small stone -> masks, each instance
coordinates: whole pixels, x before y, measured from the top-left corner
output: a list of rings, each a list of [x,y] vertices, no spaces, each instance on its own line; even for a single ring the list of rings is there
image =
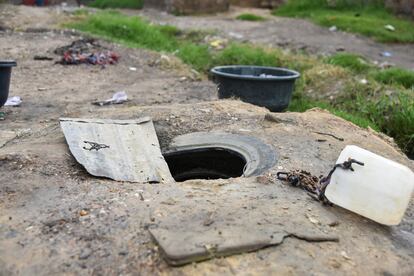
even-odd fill
[[[269,175],[263,175],[265,176],[260,176],[256,177],[256,181],[261,184],[273,184],[274,182],[273,178]]]
[[[124,250],[121,250],[118,254],[122,256],[125,256],[129,254],[129,251],[126,249],[122,249]]]
[[[336,269],[342,268],[340,267],[342,266],[341,262],[337,261],[339,260],[331,259],[329,263],[330,263],[330,266]]]
[[[92,254],[92,250],[90,248],[86,248],[82,250],[79,256],[79,259],[82,260],[88,259]]]
[[[79,213],[80,216],[85,216],[89,214],[86,210],[81,210]]]
[[[341,255],[344,259],[348,260],[352,260],[351,259],[345,251],[341,251]]]
[[[330,223],[329,222],[328,226],[333,227],[335,227],[339,225],[340,224],[339,221],[334,221]]]

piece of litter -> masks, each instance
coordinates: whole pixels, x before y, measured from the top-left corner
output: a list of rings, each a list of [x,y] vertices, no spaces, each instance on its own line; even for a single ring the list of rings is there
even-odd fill
[[[54,53],[62,57],[57,63],[64,65],[77,65],[81,64],[100,65],[103,67],[108,64],[115,64],[119,62],[120,56],[114,52],[104,49],[104,47],[100,46],[95,39],[82,39],[74,41],[69,45],[65,46],[55,49]]]
[[[117,120],[97,119],[75,118],[60,118],[60,124],[71,152],[77,162],[84,166],[87,171],[94,176],[105,177],[119,181],[135,182],[140,183],[155,183],[174,182],[167,164],[162,156],[158,140],[152,120],[148,116],[134,120]]]
[[[341,255],[344,259],[348,260],[352,260],[351,259],[345,251],[341,251]]]
[[[6,100],[5,106],[16,106],[14,107],[20,106],[20,105],[22,102],[21,98],[18,96],[13,96],[15,97],[8,98],[7,102]]]
[[[328,31],[335,32],[338,30],[336,26],[332,26],[328,29],[330,30]]]
[[[231,32],[229,32],[229,36],[230,36],[237,39],[242,39],[244,36],[242,34]]]
[[[218,39],[216,40],[215,40],[211,42],[210,41],[210,46],[216,49],[222,49],[224,47],[225,41],[221,40],[222,39]]]
[[[40,55],[35,55],[34,58],[34,60],[43,61],[49,61],[53,60],[53,57],[46,56]]]
[[[101,65],[103,66],[108,64],[112,65],[118,63],[120,56],[113,52],[109,51],[93,53],[76,53],[68,51],[69,52],[65,52],[62,58],[58,63],[65,65],[91,64],[92,65]]]
[[[121,91],[116,93],[111,97],[113,98],[104,101],[100,101],[94,102],[92,104],[100,106],[115,104],[121,104],[127,101],[128,101],[128,97],[125,91]]]
[[[354,158],[365,166],[353,166],[352,171],[348,170],[337,170],[330,175],[330,184],[327,186],[325,195],[332,203],[356,213],[379,223],[387,225],[398,225],[401,221],[408,206],[414,189],[414,173],[407,167],[366,150],[353,145],[348,145],[341,153],[336,163],[339,164],[350,158]]]
[[[365,79],[361,79],[360,82],[362,84],[368,84],[368,81]]]
[[[269,75],[262,73],[264,74],[260,74],[259,77],[264,78],[272,78],[277,77],[273,75]]]
[[[135,67],[129,67],[129,70],[132,71],[137,71],[137,68]]]
[[[395,27],[389,24],[387,25],[384,26],[384,27],[386,30],[394,32],[396,30]]]
[[[388,51],[385,51],[380,54],[380,55],[384,57],[391,57],[394,55],[392,53]]]

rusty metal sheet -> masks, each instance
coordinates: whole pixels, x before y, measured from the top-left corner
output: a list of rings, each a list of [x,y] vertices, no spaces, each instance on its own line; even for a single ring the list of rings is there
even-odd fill
[[[152,121],[149,117],[146,117],[135,120],[80,119],[78,118],[60,118],[60,124],[71,152],[77,161],[84,166],[89,173],[95,176],[105,177],[120,181],[147,183],[151,183],[174,182],[172,176],[161,152],[157,136]]]

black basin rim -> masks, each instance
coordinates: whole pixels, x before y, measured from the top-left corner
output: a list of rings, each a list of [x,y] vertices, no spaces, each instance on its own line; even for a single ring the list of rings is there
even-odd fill
[[[211,69],[211,73],[222,77],[237,79],[245,80],[266,81],[289,80],[294,80],[300,77],[300,73],[296,71],[290,69],[278,67],[255,66],[241,65],[231,65],[229,66],[218,66]],[[279,76],[265,77],[267,78],[256,76],[250,76],[242,75],[227,73],[219,71],[219,70],[223,69],[227,69],[230,68],[248,68],[265,69],[282,71],[292,74],[289,76]]]
[[[12,67],[17,66],[17,63],[15,61],[9,60],[0,60],[0,67]]]

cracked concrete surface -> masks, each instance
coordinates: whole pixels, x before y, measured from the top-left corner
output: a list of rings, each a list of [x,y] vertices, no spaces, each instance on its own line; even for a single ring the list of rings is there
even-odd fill
[[[414,163],[406,158],[388,137],[370,130],[362,129],[327,112],[317,109],[302,113],[269,114],[268,110],[234,100],[217,101],[215,84],[209,81],[192,79],[190,70],[183,67],[164,67],[159,64],[160,55],[149,51],[125,48],[108,42],[107,47],[120,53],[122,58],[119,64],[102,69],[89,66],[64,67],[49,61],[33,61],[34,54],[51,54],[56,47],[66,45],[78,37],[73,34],[48,32],[44,33],[0,32],[0,51],[5,57],[17,59],[19,66],[13,69],[11,94],[23,97],[23,104],[17,108],[6,107],[1,109],[6,113],[5,120],[0,122],[0,133],[25,131],[0,148],[0,274],[11,275],[91,274],[193,275],[198,274],[278,274],[375,275],[382,274],[413,275],[414,249],[414,204],[412,200],[401,225],[393,227],[382,226],[341,208],[321,206],[304,192],[275,180],[276,171],[302,168],[316,175],[327,174],[345,145],[354,144],[380,154],[414,169]],[[71,157],[57,118],[64,117],[131,119],[148,116],[153,119],[162,149],[166,149],[171,140],[178,135],[200,131],[218,131],[255,136],[276,149],[280,157],[277,165],[259,177],[209,181],[197,180],[159,185],[119,182],[91,176]],[[338,237],[340,242],[322,242],[312,243],[294,238],[287,238],[279,245],[250,253],[220,258],[176,268],[170,266],[165,262],[157,245],[152,239],[149,230],[170,227],[174,223],[183,229],[218,230],[249,225],[249,229],[256,229],[266,225],[276,225],[279,230],[289,224],[292,228]],[[99,107],[90,104],[98,99],[104,99],[121,89],[126,91],[131,101],[122,105]],[[315,132],[333,133],[345,141],[323,136]],[[136,73],[129,70],[130,66],[137,67]]]

